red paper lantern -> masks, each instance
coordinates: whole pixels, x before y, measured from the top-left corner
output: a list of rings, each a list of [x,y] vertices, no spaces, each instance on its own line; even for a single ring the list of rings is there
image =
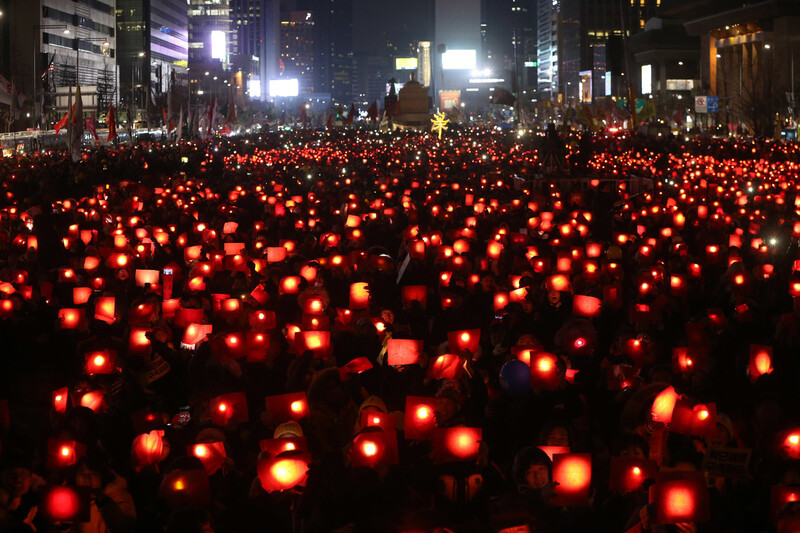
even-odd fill
[[[553,461],[553,481],[557,484],[554,491],[553,505],[568,506],[582,505],[588,502],[590,491],[592,469],[591,464],[591,454],[556,454]]]
[[[277,319],[274,311],[262,310],[251,311],[249,315],[249,320],[248,320],[250,328],[254,330],[263,331],[275,329],[277,325]]]
[[[689,401],[678,399],[675,404],[672,415],[669,428],[671,432],[702,437],[713,437],[716,433],[716,405],[712,403],[692,405]]]
[[[800,501],[800,486],[794,485],[776,485],[771,488],[770,505],[770,519],[772,523],[778,522],[779,518],[787,506],[796,502]],[[799,529],[786,529],[782,530],[778,528],[779,533],[795,533]]]
[[[154,319],[157,309],[154,303],[150,302],[142,302],[134,306],[132,305],[128,313],[128,323],[132,325],[149,323]]]
[[[753,381],[757,380],[761,375],[769,374],[773,371],[772,360],[772,346],[754,345],[750,345],[749,370],[750,380]]]
[[[456,427],[452,428],[438,428],[433,431],[433,439],[432,456],[435,463],[441,463],[459,461],[471,461],[477,459],[480,447],[480,442],[482,438],[482,430],[479,428],[465,427]]]
[[[282,279],[279,285],[279,294],[298,294],[301,282],[301,278],[298,276],[287,276]]]
[[[670,289],[672,294],[676,296],[681,296],[687,294],[687,285],[686,281],[683,276],[677,275],[672,275],[670,278]]]
[[[115,297],[100,297],[95,300],[95,307],[94,318],[112,325],[116,321],[115,310]]]
[[[409,256],[413,259],[424,259],[426,246],[425,242],[421,240],[416,240],[411,243],[408,250]]]
[[[406,286],[402,287],[401,292],[402,301],[404,306],[410,306],[413,301],[417,301],[424,307],[427,302],[427,287],[422,285],[418,285],[416,286]]]
[[[82,305],[86,303],[89,299],[92,293],[92,289],[89,287],[73,287],[73,301],[74,305]]]
[[[261,362],[265,361],[268,350],[270,346],[270,335],[266,333],[261,333],[251,331],[247,333],[246,345],[247,343],[247,362]]]
[[[366,309],[369,305],[370,295],[369,288],[369,284],[364,282],[352,283],[350,289],[349,307],[355,310]]]
[[[52,400],[53,410],[57,413],[65,413],[67,408],[69,389],[66,387],[53,391],[52,396]]]
[[[68,467],[74,465],[78,459],[84,456],[86,452],[86,446],[71,440],[56,439],[52,438],[48,440],[48,450],[47,465],[49,469],[54,470]]]
[[[781,446],[782,449],[786,455],[794,459],[800,459],[800,429],[793,429],[786,432],[782,435]]]
[[[641,489],[645,480],[654,479],[658,471],[658,464],[652,460],[633,457],[612,457],[609,484],[609,490],[625,492],[636,491]]]
[[[237,317],[240,311],[241,307],[241,303],[239,299],[235,298],[228,298],[221,301],[220,306],[220,314],[222,318],[227,319],[233,319]]]
[[[493,306],[495,313],[496,313],[502,310],[509,304],[510,300],[509,293],[505,292],[495,292],[493,299]]]
[[[148,284],[152,286],[157,285],[160,279],[160,270],[147,270],[137,269],[135,272],[135,281],[137,286],[142,287]]]
[[[670,424],[674,408],[677,401],[680,397],[672,386],[669,386],[655,397],[651,410],[651,416],[653,421],[665,424]]]
[[[64,308],[59,310],[58,316],[61,329],[79,329],[84,323],[84,309],[68,308]]]
[[[257,473],[263,489],[268,492],[277,492],[291,489],[297,486],[303,486],[307,477],[308,469],[311,459],[309,454],[305,453],[294,454],[259,460],[257,466]]]
[[[193,323],[202,323],[204,316],[204,309],[195,309],[179,308],[175,314],[174,323],[175,327],[180,328],[185,328]]]
[[[473,329],[469,330],[461,330],[448,332],[448,342],[451,351],[469,351],[473,353],[477,351],[480,339],[480,329]]]
[[[305,392],[297,392],[265,397],[265,404],[267,412],[278,422],[283,422],[291,420],[300,420],[309,415],[309,407]]]
[[[322,314],[325,310],[324,304],[321,298],[313,297],[309,297],[311,298],[306,298],[303,304],[303,311],[305,314],[318,316]]]
[[[165,452],[169,449],[164,446],[164,430],[153,430],[148,433],[141,434],[135,438],[132,444],[132,459],[139,468],[148,466],[156,465],[165,458]]]
[[[74,283],[77,281],[77,277],[72,269],[68,268],[60,268],[58,275],[58,283]]]
[[[674,372],[687,374],[692,373],[700,369],[704,368],[706,360],[706,349],[699,347],[677,347],[673,349],[673,357],[672,359]]]
[[[145,355],[149,354],[151,346],[150,340],[146,336],[146,334],[152,331],[150,328],[132,327],[130,331],[129,342],[129,354],[134,355]]]
[[[104,350],[100,351],[96,351],[85,353],[85,361],[84,370],[86,374],[110,374],[114,372],[116,368],[115,364],[116,358],[116,353],[109,350]]]
[[[437,426],[434,413],[435,409],[435,399],[415,396],[409,396],[406,398],[404,431],[406,440],[429,440],[433,438],[433,433]]]
[[[455,379],[461,374],[462,368],[462,362],[459,356],[455,354],[442,354],[433,359],[429,364],[427,375],[428,379]]]
[[[489,258],[494,259],[498,259],[502,253],[504,248],[502,244],[496,241],[490,241],[488,245],[486,254]]]
[[[246,341],[246,335],[240,331],[226,334],[223,338],[224,342],[224,350],[223,354],[226,359],[237,359],[246,356],[248,352],[248,345]]]
[[[49,519],[52,523],[71,522],[89,522],[89,502],[88,495],[82,493],[75,487],[60,485],[47,489],[42,496],[42,502],[39,507],[43,515]]]
[[[547,352],[541,351],[536,351],[530,355],[531,387],[535,389],[555,390],[558,387],[560,379],[557,373],[557,356]]]
[[[206,505],[210,503],[211,499],[208,475],[205,469],[176,469],[165,474],[158,491],[158,496],[174,507],[190,505]]]
[[[214,424],[222,427],[226,426],[229,422],[242,423],[246,423],[249,419],[249,413],[246,398],[244,393],[239,392],[221,395],[213,399],[210,404],[210,415]]]
[[[294,346],[296,354],[301,355],[308,350],[312,352],[314,357],[319,358],[324,358],[330,356],[332,349],[330,341],[330,331],[300,331],[295,334],[294,339]]]
[[[570,284],[569,277],[563,274],[556,274],[548,277],[546,281],[546,287],[548,291],[565,292],[569,290]]]
[[[518,288],[513,290],[508,293],[509,297],[509,301],[513,303],[522,303],[526,300],[528,293],[528,287]],[[495,298],[495,302],[497,301]]]
[[[227,456],[223,442],[210,442],[206,443],[199,443],[188,447],[188,453],[200,460],[209,476],[214,474],[221,466]]]
[[[79,402],[81,406],[86,407],[97,413],[101,412],[105,407],[104,393],[100,390],[94,390],[86,393],[82,395]]]
[[[602,243],[596,243],[592,242],[586,244],[586,256],[589,258],[597,258],[602,255],[603,247]]]
[[[595,297],[583,295],[575,295],[573,298],[573,315],[583,317],[595,317],[600,315],[601,309],[601,300]]]
[[[277,247],[267,247],[266,251],[267,261],[269,263],[277,263],[282,261],[286,259],[288,252],[286,248],[282,246]]]
[[[650,488],[650,503],[655,505],[656,513],[656,524],[673,524],[691,522],[706,522],[710,520],[710,508],[708,492],[703,472],[659,472],[656,477],[656,483]]]
[[[387,341],[387,363],[393,366],[417,364],[423,349],[423,341],[411,339],[396,339],[392,338]]]
[[[379,428],[366,428],[364,431],[355,437],[350,453],[350,464],[354,467],[373,467],[383,460],[387,454],[387,449],[384,431]]]
[[[198,344],[206,339],[212,332],[213,326],[210,324],[200,324],[192,323],[187,326],[182,337],[182,347],[191,349],[195,349]]]
[[[282,436],[282,437],[270,439],[264,439],[259,442],[260,450],[267,453],[271,458],[286,452],[308,452],[307,438],[303,436]]]
[[[569,446],[539,446],[537,447],[547,455],[551,462],[554,460],[554,456],[558,454],[569,454],[571,450]]]

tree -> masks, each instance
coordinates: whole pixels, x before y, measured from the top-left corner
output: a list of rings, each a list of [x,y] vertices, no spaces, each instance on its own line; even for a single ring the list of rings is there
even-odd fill
[[[773,53],[762,44],[752,43],[745,46],[742,52],[742,75],[740,97],[740,107],[743,120],[755,136],[773,136],[775,132],[775,117],[780,107],[782,99],[781,85],[774,64]]]

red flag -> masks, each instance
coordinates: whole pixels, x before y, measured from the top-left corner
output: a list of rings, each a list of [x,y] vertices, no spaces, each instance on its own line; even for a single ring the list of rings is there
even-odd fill
[[[212,97],[207,114],[208,120],[208,124],[207,133],[208,135],[212,131],[214,126],[213,124],[215,108],[215,96]]]
[[[329,114],[327,120],[326,125],[328,129],[333,129],[333,113]]]
[[[299,108],[300,112],[300,121],[305,122],[307,118],[306,108],[305,104],[301,104]]]
[[[108,129],[108,134],[107,141],[109,142],[113,139],[117,137],[116,127],[115,120],[115,109],[113,105],[114,104],[110,104],[108,112],[106,118],[106,122]]]
[[[373,101],[373,102],[370,106],[367,111],[367,114],[370,120],[376,120],[378,115],[377,102],[378,101]]]
[[[169,122],[166,109],[162,106],[162,113],[163,123],[164,127],[168,127]]]
[[[99,138],[96,131],[95,122],[94,112],[93,112],[90,118],[85,120],[87,128],[92,135],[95,140],[95,141],[99,141]]]
[[[345,121],[345,124],[352,124],[356,112],[355,108],[354,103],[350,105],[352,106],[351,107],[347,117]]]
[[[54,128],[56,132],[56,136],[57,136],[60,130],[67,126],[68,121],[69,117],[69,112],[64,115],[65,116],[55,124]]]

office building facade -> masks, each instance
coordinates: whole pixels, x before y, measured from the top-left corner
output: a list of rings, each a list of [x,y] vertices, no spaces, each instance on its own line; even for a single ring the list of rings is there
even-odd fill
[[[160,100],[172,89],[184,88],[188,85],[189,61],[189,24],[186,0],[117,0],[118,59],[120,82],[120,101],[126,109],[129,102],[135,107],[143,107],[149,97],[150,101]]]
[[[237,48],[233,51],[235,68],[242,70],[245,78],[249,97],[256,100],[267,100],[269,79],[277,79],[279,72],[280,11],[279,0],[231,0],[232,19],[237,35]]]

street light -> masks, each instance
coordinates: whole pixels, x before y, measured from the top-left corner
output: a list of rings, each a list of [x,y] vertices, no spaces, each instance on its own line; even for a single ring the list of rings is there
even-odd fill
[[[131,99],[129,109],[129,119],[129,124],[135,125],[135,115],[134,108],[136,104],[135,101],[135,70],[136,64],[133,62],[131,62],[131,78],[130,83]],[[146,53],[143,51],[139,51],[136,56],[141,59],[145,57]],[[141,67],[140,70],[141,73]]]
[[[34,25],[32,29],[33,43],[33,61],[32,66],[33,74],[32,97],[33,100],[32,107],[34,114],[34,122],[36,117],[37,96],[37,77],[36,46],[40,39],[39,38],[40,33],[36,30],[49,29],[62,29],[65,34],[70,33],[66,24],[45,24],[43,25]]]

